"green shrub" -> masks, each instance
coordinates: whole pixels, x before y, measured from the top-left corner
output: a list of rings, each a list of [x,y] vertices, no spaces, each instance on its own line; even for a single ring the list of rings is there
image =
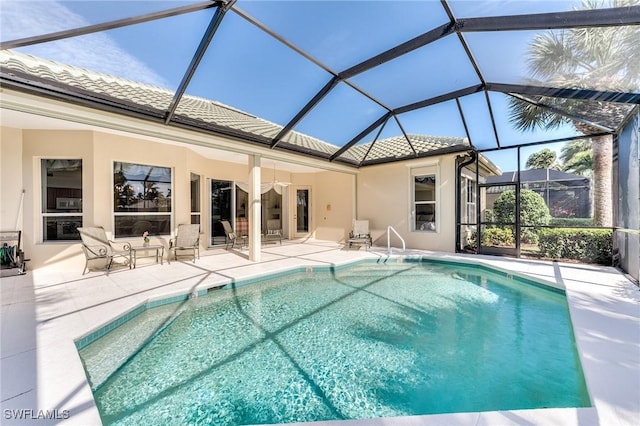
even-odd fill
[[[515,240],[513,232],[511,228],[495,228],[489,228],[485,229],[482,233],[482,245],[486,247],[491,246],[496,246],[507,247],[515,245]]]
[[[559,229],[542,229],[539,236],[539,246],[540,252],[544,257],[555,258],[573,259],[588,263],[596,263],[600,264],[611,265],[613,248],[612,243],[613,231],[608,229],[557,228]]]
[[[594,226],[593,218],[552,218],[550,222],[550,226],[567,227],[583,227]]]
[[[511,228],[496,227],[486,227],[482,233],[482,246],[487,247],[495,246],[502,247],[510,247],[515,245],[515,239],[513,231]],[[468,233],[465,238],[465,248],[476,250],[478,248],[477,243],[477,232],[475,229]]]
[[[543,197],[531,190],[520,190],[520,214],[521,224],[532,226],[548,225],[551,218],[548,208],[544,201]],[[515,190],[506,190],[496,200],[493,207],[493,211],[497,222],[508,223],[515,223]],[[534,244],[538,242],[538,236],[539,230],[530,228],[521,228],[521,241],[525,243],[530,243]]]

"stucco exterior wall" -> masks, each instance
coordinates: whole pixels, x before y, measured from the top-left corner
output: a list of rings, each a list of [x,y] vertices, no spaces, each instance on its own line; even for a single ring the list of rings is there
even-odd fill
[[[200,190],[202,234],[202,249],[206,248],[210,233],[208,179],[248,182],[248,165],[207,158],[186,147],[164,144],[128,136],[92,131],[52,130],[24,130],[2,127],[0,150],[2,169],[2,213],[1,222],[3,229],[14,229],[17,221],[24,235],[23,248],[30,261],[27,267],[31,269],[44,265],[54,265],[62,269],[76,269],[81,272],[84,262],[84,256],[77,241],[53,241],[43,242],[40,163],[41,158],[78,159],[83,160],[83,225],[88,226],[103,226],[110,238],[113,234],[114,223],[113,210],[113,162],[120,161],[173,168],[172,213],[172,232],[181,223],[190,223],[190,172],[201,176]],[[293,183],[287,187],[289,199],[289,219],[291,230],[295,230],[293,219],[295,210],[295,188],[308,185],[312,194],[310,237],[341,241],[350,230],[353,213],[353,175],[334,171],[315,173],[290,173],[262,164],[261,179],[264,184],[275,180]],[[152,237],[152,242],[167,245],[170,236]],[[22,188],[26,189],[22,217],[18,218]]]
[[[387,226],[391,226],[402,236],[407,246],[413,248],[451,252],[455,251],[455,154],[439,157],[363,168],[357,177],[357,219],[369,219],[374,245],[387,246]],[[412,185],[411,168],[435,167],[437,171],[437,205],[436,209],[437,222],[435,231],[412,231]],[[401,247],[401,241],[392,234],[391,243],[392,247]]]
[[[20,224],[22,215],[21,200],[23,187],[22,170],[22,130],[13,128],[1,127],[0,136],[0,230],[15,230],[16,224]]]
[[[62,242],[48,243],[42,243],[43,226],[41,217],[42,205],[42,197],[40,181],[40,162],[42,158],[61,159],[83,159],[82,179],[84,188],[83,193],[83,212],[86,224],[94,215],[96,210],[102,208],[100,204],[94,205],[96,195],[88,184],[93,181],[95,171],[92,166],[93,152],[93,132],[87,131],[37,130],[23,130],[23,151],[22,172],[25,191],[23,230],[23,246],[26,257],[31,259],[27,266],[31,269],[44,265],[50,265],[54,264],[63,268],[82,268],[84,261],[80,245]]]
[[[316,219],[315,236],[319,239],[334,241],[343,241],[347,238],[352,226],[352,221],[354,214],[353,210],[354,182],[355,176],[330,172],[315,173],[314,196],[315,200],[313,214]]]

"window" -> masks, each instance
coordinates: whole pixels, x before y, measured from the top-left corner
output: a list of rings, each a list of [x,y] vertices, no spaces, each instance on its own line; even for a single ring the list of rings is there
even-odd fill
[[[200,205],[200,176],[191,172],[190,177],[190,183],[191,205],[191,224],[201,224]]]
[[[466,182],[466,201],[464,207],[463,220],[468,224],[472,224],[476,223],[476,188],[475,181],[468,179],[463,178]]]
[[[413,195],[414,231],[436,231],[436,219],[437,207],[436,186],[437,180],[436,178],[435,167],[430,167],[412,170],[413,186]]]
[[[115,238],[128,237],[142,237],[143,232],[148,231],[150,235],[169,235],[171,228],[171,208],[172,172],[170,168],[120,162],[114,162],[114,234]]]
[[[42,206],[43,241],[76,240],[80,239],[77,228],[82,226],[82,160],[76,159],[41,159],[41,168]]]

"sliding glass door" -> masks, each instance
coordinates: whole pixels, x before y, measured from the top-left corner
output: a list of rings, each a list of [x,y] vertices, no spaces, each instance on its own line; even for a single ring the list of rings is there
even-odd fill
[[[296,189],[296,210],[295,214],[296,230],[295,236],[299,238],[308,236],[310,229],[310,187],[300,187]]]
[[[210,179],[210,210],[211,214],[210,221],[210,234],[209,243],[211,246],[216,245],[225,244],[226,238],[224,230],[221,221],[226,220],[230,222],[234,227],[233,214],[235,203],[235,198],[234,183],[229,181]]]

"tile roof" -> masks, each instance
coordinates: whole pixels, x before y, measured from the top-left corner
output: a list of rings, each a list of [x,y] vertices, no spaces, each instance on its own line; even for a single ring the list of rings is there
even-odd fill
[[[92,101],[163,119],[173,99],[174,92],[163,88],[60,63],[10,50],[0,51],[0,67],[3,80],[20,80],[32,86],[44,87],[68,94],[78,94]],[[242,138],[256,143],[268,145],[284,127],[215,101],[185,94],[177,106],[172,122]],[[468,147],[467,139],[418,135],[408,135],[414,150],[403,135],[376,141],[356,145],[345,152],[337,158],[351,164],[359,164],[364,158],[367,162],[386,159],[401,159],[408,158],[457,146]],[[281,140],[278,147],[328,158],[337,151],[340,147],[292,130]]]

